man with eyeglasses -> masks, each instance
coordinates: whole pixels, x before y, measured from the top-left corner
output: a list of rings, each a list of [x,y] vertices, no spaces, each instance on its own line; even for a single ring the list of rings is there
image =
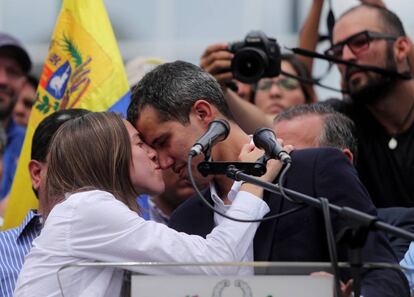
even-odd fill
[[[342,83],[349,95],[349,100],[331,102],[340,111],[344,112],[354,120],[356,125],[356,134],[359,144],[359,155],[357,167],[360,178],[367,188],[374,202],[377,207],[388,207],[397,206],[410,207],[414,206],[414,184],[412,180],[414,173],[414,117],[414,80],[410,78],[411,69],[409,59],[412,49],[411,43],[406,36],[402,23],[395,14],[382,7],[363,4],[350,9],[339,18],[334,26],[333,37],[333,45],[325,54],[359,65],[374,66],[386,70],[388,74],[381,74],[377,71],[368,71],[355,66],[338,64],[338,68],[342,78]]]

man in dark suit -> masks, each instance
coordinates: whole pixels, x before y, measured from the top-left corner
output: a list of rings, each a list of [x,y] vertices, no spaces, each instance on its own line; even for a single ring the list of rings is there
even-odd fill
[[[388,208],[378,208],[377,210],[379,218],[385,222],[408,231],[414,233],[414,208],[410,207],[390,207]],[[388,238],[390,242],[397,257],[398,261],[401,261],[409,248],[411,241],[403,238],[397,237],[391,234],[388,234]]]
[[[128,109],[128,120],[135,125],[146,142],[157,150],[160,165],[163,169],[171,168],[183,179],[188,179],[187,164],[187,155],[190,148],[207,129],[209,123],[216,118],[226,118],[230,123],[230,133],[227,139],[214,146],[211,152],[212,159],[217,161],[236,160],[243,145],[250,139],[233,120],[218,84],[211,76],[197,67],[188,63],[178,61],[159,66],[144,77],[135,89],[131,103]],[[287,175],[285,186],[312,196],[328,198],[331,202],[356,208],[367,213],[376,214],[375,209],[365,189],[360,182],[350,162],[340,150],[327,148],[321,149],[298,150],[292,154],[293,165]],[[299,211],[279,219],[261,223],[253,243],[254,261],[329,261],[323,217],[320,210],[305,206]],[[196,197],[185,202],[171,218],[171,225],[182,231],[195,234],[206,235],[219,220]],[[362,293],[366,296],[408,296],[408,287],[403,274],[390,270],[368,271],[363,278]],[[398,263],[386,238],[381,232],[374,232],[369,234],[362,252],[363,261]],[[214,203],[217,208],[225,210],[225,206],[230,203],[235,190],[233,181],[224,176],[208,176],[210,187],[206,194]],[[276,214],[298,206],[274,194],[266,193],[265,198],[271,209],[271,214]],[[332,224],[336,236],[346,231],[347,224],[332,213]],[[347,260],[346,249],[339,245],[338,252],[340,260]],[[206,180],[193,170],[197,182]],[[197,165],[203,158],[199,157],[194,159],[193,166]]]
[[[273,123],[273,127],[277,135],[287,143],[294,145],[295,149],[317,147],[332,147],[340,149],[344,154],[353,164],[358,163],[358,149],[357,142],[353,134],[356,125],[346,116],[336,111],[329,106],[323,103],[312,104],[299,105],[279,113],[275,118]],[[385,222],[408,231],[414,232],[414,208],[397,207],[377,208],[378,217]],[[409,247],[411,241],[391,234],[387,234],[388,239],[398,260],[401,261]]]

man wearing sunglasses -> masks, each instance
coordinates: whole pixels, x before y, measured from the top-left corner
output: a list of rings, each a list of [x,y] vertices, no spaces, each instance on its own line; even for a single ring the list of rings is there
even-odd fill
[[[333,37],[333,45],[325,54],[353,63],[357,66],[337,64],[342,78],[342,84],[348,92],[350,101],[335,102],[339,111],[343,111],[356,122],[356,134],[359,144],[358,172],[377,207],[386,207],[397,206],[410,207],[414,206],[414,184],[411,179],[414,174],[414,124],[414,80],[410,78],[411,69],[409,59],[412,49],[411,43],[406,36],[402,23],[396,15],[383,7],[365,5],[361,5],[350,9],[341,16],[334,26]],[[366,71],[356,65],[364,65],[380,68],[385,71]]]

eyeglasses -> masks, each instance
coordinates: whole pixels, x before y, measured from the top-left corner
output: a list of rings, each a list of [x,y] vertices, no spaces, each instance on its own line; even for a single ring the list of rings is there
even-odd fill
[[[296,80],[292,78],[282,78],[275,81],[269,78],[264,78],[259,81],[257,85],[257,89],[262,91],[266,91],[270,90],[273,85],[274,84],[280,88],[284,90],[293,90],[299,87],[299,82]]]
[[[340,59],[342,59],[343,49],[346,44],[354,55],[357,55],[364,51],[368,49],[372,40],[380,39],[387,40],[395,40],[399,37],[389,35],[384,33],[368,31],[362,31],[351,36],[344,40],[333,45],[332,47],[325,51],[325,55]]]

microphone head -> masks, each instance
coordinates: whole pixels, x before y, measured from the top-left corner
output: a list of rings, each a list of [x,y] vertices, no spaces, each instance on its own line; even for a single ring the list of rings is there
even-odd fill
[[[222,129],[222,133],[220,133],[220,136],[218,140],[217,138],[217,141],[221,141],[225,140],[228,136],[230,131],[230,126],[227,120],[223,119],[215,119],[209,123],[208,130],[212,128],[213,125],[219,126],[215,128],[218,129]]]
[[[253,136],[253,140],[256,147],[265,151],[265,154],[270,158],[280,159],[283,163],[291,163],[291,158],[290,156],[277,141],[275,133],[272,129],[268,128],[260,128],[255,131]]]
[[[276,143],[276,136],[273,130],[269,128],[258,128],[255,132],[253,136],[253,141],[255,145],[257,148],[265,150],[266,153],[268,153],[269,145],[269,140],[271,144],[272,143]]]
[[[228,136],[230,131],[230,125],[226,120],[222,119],[216,119],[210,122],[207,130],[197,141],[191,149],[189,153],[194,156],[199,154],[208,152],[215,143],[225,140]]]

